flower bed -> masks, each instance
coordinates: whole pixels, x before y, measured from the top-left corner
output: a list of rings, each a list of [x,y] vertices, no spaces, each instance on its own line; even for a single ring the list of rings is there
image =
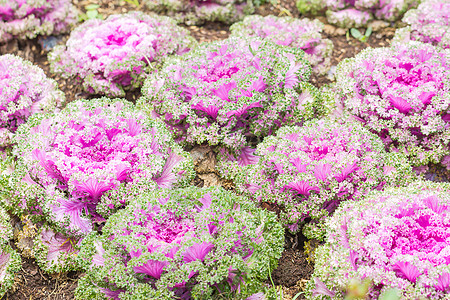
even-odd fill
[[[73,30],[66,45],[56,46],[49,56],[52,72],[59,73],[63,78],[75,77],[82,82],[84,89],[88,92],[94,94],[104,94],[110,96],[125,96],[125,90],[132,90],[141,86],[148,73],[152,72],[165,60],[168,55],[177,55],[185,53],[194,45],[194,41],[189,35],[188,31],[176,25],[174,21],[169,18],[155,15],[149,15],[139,12],[131,12],[123,15],[111,15],[106,20],[92,19],[85,22]]]
[[[15,252],[9,245],[9,241],[12,237],[13,230],[10,224],[10,219],[8,214],[0,207],[0,297],[3,297],[7,290],[13,286],[14,282],[14,274],[20,270],[21,264],[21,259],[18,253]]]
[[[392,185],[399,185],[407,183],[413,178],[412,169],[404,155],[397,153],[385,153],[382,141],[357,123],[341,124],[324,120],[307,122],[303,127],[284,127],[278,130],[276,136],[267,137],[257,148],[255,153],[260,161],[242,168],[235,163],[223,164],[221,170],[224,175],[234,180],[238,191],[243,193],[259,203],[267,202],[276,204],[282,211],[280,215],[281,222],[293,232],[299,231],[305,220],[313,220],[303,230],[306,237],[320,239],[324,238],[323,222],[338,206],[343,201],[349,200],[358,201],[370,191]]]
[[[311,68],[305,59],[303,51],[274,44],[268,41],[263,41],[255,37],[246,39],[235,37],[226,40],[204,44],[182,57],[169,60],[158,74],[152,74],[146,81],[142,90],[143,94],[138,105],[153,115],[158,115],[169,125],[177,141],[190,144],[207,142],[211,145],[221,145],[227,147],[237,156],[244,155],[248,150],[248,139],[271,134],[282,125],[300,122],[321,114],[322,105],[317,94],[317,89],[307,82],[311,72]]]
[[[325,12],[329,23],[343,28],[362,27],[367,26],[368,22],[374,19],[390,21],[397,21],[407,10],[417,6],[419,1],[415,0],[297,0],[297,6],[302,14],[306,14],[310,13],[315,15]]]
[[[409,26],[397,30],[393,42],[405,43],[411,40],[419,41],[432,44],[444,48],[450,48],[450,3],[445,0],[426,0],[420,4],[418,8],[410,10],[406,13],[402,21],[409,25]]]
[[[410,42],[406,44],[398,44],[394,47],[371,49],[364,50],[354,58],[344,60],[338,66],[336,74],[336,86],[344,101],[345,108],[367,128],[381,137],[387,148],[407,154],[414,166],[424,166],[430,162],[438,164],[441,160],[444,165],[449,166],[450,118],[450,50],[443,50],[430,45],[417,42]]]
[[[116,299],[183,299],[214,299],[220,295],[227,297],[234,295],[233,299],[244,299],[263,288],[262,281],[266,279],[269,271],[275,267],[283,249],[284,236],[282,226],[276,222],[276,215],[259,210],[249,201],[217,187],[202,189],[192,187],[187,189],[175,190],[163,190],[139,194],[126,208],[111,216],[103,230],[103,237],[92,235],[84,240],[79,259],[88,271],[85,277],[81,279],[76,292],[76,299],[104,299],[108,297]]]
[[[11,0],[0,0],[0,43],[15,39],[32,39],[39,35],[56,35],[68,32],[73,25],[77,23],[77,11],[70,0],[57,0],[35,1]]]
[[[350,279],[369,279],[374,281],[366,299],[377,299],[390,288],[398,288],[401,292],[401,299],[445,299],[450,291],[450,275],[448,241],[450,234],[448,210],[450,206],[450,199],[448,193],[450,185],[427,182],[418,182],[408,187],[399,189],[389,189],[383,192],[374,194],[359,202],[347,202],[341,206],[327,224],[328,235],[326,243],[316,251],[316,268],[313,276],[320,288],[314,290],[311,299],[329,299],[324,293],[336,299],[343,299],[343,291]],[[326,288],[317,279],[326,284]],[[315,286],[311,281],[310,286]]]
[[[151,190],[159,188],[182,187],[187,186],[193,177],[193,166],[191,157],[173,142],[169,133],[162,122],[148,119],[127,101],[103,99],[74,101],[58,114],[41,115],[33,117],[18,129],[15,139],[17,145],[14,150],[17,161],[13,172],[9,175],[1,174],[6,180],[0,181],[8,186],[1,189],[11,192],[4,202],[7,207],[18,214],[27,213],[35,216],[35,220],[45,220],[57,232],[67,235],[83,236],[92,231],[96,223],[104,221],[111,213],[127,204],[125,195],[131,196],[147,189]]]
[[[229,24],[242,20],[245,15],[253,14],[254,10],[254,5],[253,0],[211,0],[207,1],[197,0],[144,0],[144,2],[150,10],[160,13],[163,12],[174,18],[178,22],[184,23],[188,25],[200,25],[206,22],[221,22]]]
[[[233,24],[230,28],[232,36],[256,36],[273,42],[279,45],[283,45],[304,50],[306,54],[305,57],[311,64],[315,73],[323,75],[328,71],[331,65],[330,57],[333,50],[333,44],[331,40],[322,38],[321,33],[324,25],[319,20],[299,19],[288,17],[279,18],[271,15],[264,17],[255,15],[245,17],[243,21],[238,23]]]
[[[17,56],[7,54],[0,56],[0,151],[10,145],[13,134],[17,129],[19,125],[25,123],[28,117],[34,113],[55,111],[65,100],[64,94],[58,89],[57,84],[53,79],[48,79],[43,70],[27,61]]]

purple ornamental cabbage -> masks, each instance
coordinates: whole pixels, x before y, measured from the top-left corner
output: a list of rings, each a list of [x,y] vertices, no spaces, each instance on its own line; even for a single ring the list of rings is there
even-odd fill
[[[336,87],[340,93],[339,97],[343,98],[345,109],[370,130],[380,136],[386,147],[393,151],[398,151],[408,155],[413,165],[420,166],[441,162],[449,168],[450,119],[450,50],[443,50],[430,45],[417,42],[410,42],[406,44],[398,44],[390,48],[365,49],[354,58],[346,59],[338,65],[336,76]]]
[[[243,21],[238,23],[233,24],[230,28],[232,36],[256,36],[273,42],[277,44],[302,49],[306,53],[305,57],[311,64],[315,73],[323,75],[328,71],[331,65],[330,57],[333,50],[333,44],[331,40],[322,38],[321,33],[323,25],[319,20],[299,19],[288,17],[278,17],[270,15],[265,17],[254,15],[245,17]]]
[[[222,164],[220,168],[223,175],[234,180],[237,190],[260,204],[267,202],[277,205],[281,209],[280,220],[290,231],[297,232],[306,222],[312,221],[303,228],[304,234],[309,238],[323,239],[325,232],[322,227],[325,219],[332,214],[343,200],[359,201],[370,191],[388,186],[405,184],[413,179],[412,169],[404,155],[397,153],[385,153],[382,141],[375,135],[356,123],[339,124],[328,120],[317,120],[306,123],[303,127],[281,127],[275,136],[267,137],[257,148],[255,155],[260,159],[255,163],[243,167],[234,162]]]
[[[52,71],[66,78],[74,76],[80,81],[87,92],[94,94],[105,94],[109,96],[125,96],[125,90],[140,88],[148,73],[153,72],[164,60],[167,56],[175,54],[180,55],[188,51],[195,43],[187,30],[177,26],[174,21],[169,18],[155,15],[149,15],[139,12],[131,12],[123,15],[111,15],[106,20],[92,19],[85,22],[73,30],[67,43],[56,47],[49,55],[49,59]]]
[[[55,111],[65,100],[64,94],[59,90],[56,82],[52,79],[47,78],[43,70],[27,61],[17,56],[7,54],[0,56],[0,151],[11,144],[11,138],[19,125],[25,123],[28,117],[34,113]]]
[[[243,299],[264,289],[262,281],[267,280],[268,274],[276,265],[283,250],[284,234],[282,227],[276,220],[275,214],[258,209],[247,199],[218,187],[203,189],[192,187],[186,189],[147,191],[136,196],[125,209],[110,217],[100,236],[93,234],[83,240],[82,249],[78,258],[88,272],[80,281],[76,293],[76,299],[216,299],[220,295],[226,298]]]
[[[186,24],[187,25],[200,25],[206,22],[221,22],[229,24],[242,20],[244,16],[254,13],[254,5],[253,0],[145,0],[143,1],[149,9],[158,13],[164,13],[174,18],[177,22]]]
[[[6,292],[6,291],[12,287],[14,282],[14,274],[21,269],[21,259],[19,254],[10,247],[9,241],[12,237],[13,231],[12,227],[10,223],[10,218],[7,212],[0,207],[0,299]]]
[[[308,81],[311,69],[301,50],[278,45],[255,37],[250,38],[232,37],[227,40],[204,44],[180,58],[173,58],[167,61],[161,71],[148,77],[142,90],[143,95],[138,104],[152,115],[160,116],[172,130],[177,141],[190,144],[207,142],[211,145],[221,145],[227,147],[237,156],[243,156],[245,161],[249,147],[249,139],[270,134],[283,125],[301,122],[321,113],[322,106],[318,99],[317,90]]]
[[[77,11],[70,0],[47,0],[43,1],[27,0],[0,0],[0,43],[7,42],[13,39],[32,39],[39,35],[56,35],[70,31],[71,27],[77,23]]]
[[[0,182],[7,185],[4,190],[11,191],[4,201],[6,206],[18,214],[26,213],[33,215],[36,221],[45,221],[54,232],[41,233],[41,241],[51,239],[60,241],[62,237],[73,238],[71,244],[76,245],[79,239],[95,229],[95,225],[104,222],[112,212],[127,205],[126,195],[130,196],[138,194],[145,190],[187,186],[193,178],[193,165],[191,156],[174,143],[164,124],[157,120],[148,119],[145,114],[137,110],[128,101],[104,99],[74,101],[58,114],[38,115],[31,117],[27,123],[19,127],[14,140],[17,144],[12,152],[17,158],[14,170],[10,175],[2,173]]]
[[[427,182],[417,182],[407,187],[389,189],[371,195],[359,202],[348,201],[341,206],[327,223],[328,236],[325,244],[316,250],[315,269],[313,276],[315,283],[310,282],[311,299],[330,299],[326,295],[334,294],[334,299],[344,299],[346,285],[352,279],[360,280],[369,279],[374,283],[365,299],[380,299],[391,287],[401,290],[401,299],[411,300],[420,299],[447,299],[450,292],[450,247],[448,242],[450,238],[450,198],[448,192],[450,185]]]
[[[311,13],[316,14],[326,10],[326,14],[328,22],[337,26],[345,28],[360,27],[367,26],[368,22],[375,18],[376,19],[390,21],[395,21],[401,17],[407,10],[417,6],[419,1],[417,0],[297,0],[297,6],[302,13]]]
[[[432,44],[444,48],[450,48],[450,2],[446,0],[428,0],[421,3],[417,9],[409,10],[405,15],[402,21],[408,24],[409,26],[397,30],[393,42],[397,42],[404,43],[410,40],[414,40]]]

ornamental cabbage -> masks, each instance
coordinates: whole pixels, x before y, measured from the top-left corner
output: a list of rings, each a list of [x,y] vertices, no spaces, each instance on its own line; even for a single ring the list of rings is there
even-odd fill
[[[265,17],[255,15],[245,17],[243,21],[232,25],[230,29],[232,36],[256,36],[273,42],[277,44],[301,49],[306,52],[305,57],[311,64],[315,73],[323,75],[328,71],[331,65],[330,57],[333,50],[333,44],[331,40],[322,38],[321,33],[324,25],[319,20],[299,19],[288,17],[278,17],[270,15]]]
[[[34,113],[55,111],[65,100],[64,94],[58,89],[58,85],[54,80],[47,77],[42,69],[17,56],[8,54],[0,56],[0,152],[7,146],[11,145],[11,138],[19,125],[25,123],[28,117]]]
[[[409,25],[409,26],[397,30],[393,40],[393,43],[397,42],[404,43],[410,40],[414,40],[432,44],[444,48],[450,48],[450,3],[446,0],[426,0],[420,4],[418,8],[410,10],[406,13],[402,21]]]
[[[66,44],[55,47],[49,55],[49,60],[52,72],[59,73],[63,78],[75,77],[80,81],[87,92],[94,94],[105,94],[109,96],[125,96],[125,89],[130,90],[141,86],[148,73],[154,71],[168,55],[176,54],[180,55],[188,51],[194,45],[194,41],[187,30],[177,26],[174,21],[169,18],[155,15],[149,15],[139,12],[132,12],[122,15],[111,15],[106,20],[92,19],[85,22],[73,30]]]
[[[77,11],[70,0],[48,0],[44,1],[16,0],[0,0],[0,44],[15,39],[32,39],[39,35],[56,35],[68,32],[77,21]]]
[[[448,193],[450,185],[446,183],[417,182],[407,187],[387,189],[383,192],[374,193],[359,202],[348,201],[338,208],[333,216],[327,223],[328,236],[325,244],[316,250],[315,269],[313,276],[315,283],[310,283],[310,299],[329,299],[325,294],[334,297],[331,299],[344,299],[344,290],[347,283],[352,279],[360,280],[369,279],[374,283],[365,299],[380,299],[391,287],[401,291],[401,299],[409,300],[422,299],[447,299],[450,292],[450,249],[448,241],[450,237],[450,197]]]
[[[8,241],[12,236],[13,230],[10,224],[10,219],[8,213],[0,207],[0,298],[2,298],[6,291],[12,287],[14,282],[14,274],[21,269],[21,259],[19,254],[12,249],[9,245]]]
[[[385,153],[382,141],[375,135],[356,123],[341,124],[324,119],[308,122],[302,127],[281,127],[275,136],[267,137],[257,148],[255,154],[259,162],[242,167],[235,162],[221,164],[220,169],[223,175],[234,180],[237,190],[257,202],[275,204],[281,209],[280,220],[291,232],[297,232],[306,222],[311,221],[303,229],[304,234],[309,238],[323,239],[325,232],[323,228],[323,221],[334,212],[341,202],[347,200],[358,201],[370,191],[388,186],[408,183],[413,177],[412,169],[405,156],[399,153]]]
[[[145,190],[187,186],[193,177],[193,164],[190,155],[174,143],[164,124],[160,121],[148,119],[128,101],[103,99],[74,101],[58,114],[37,115],[30,118],[28,122],[19,128],[14,139],[17,144],[12,152],[17,158],[13,173],[2,175],[8,179],[0,182],[8,185],[2,190],[11,191],[4,201],[6,206],[18,214],[27,213],[35,216],[35,220],[46,221],[56,234],[60,233],[65,236],[82,237],[95,229],[96,224],[102,223],[112,212],[126,205],[125,196],[117,197],[113,192],[119,191],[123,195],[133,195]]]
[[[395,21],[401,17],[407,10],[417,6],[419,1],[417,0],[297,0],[297,6],[301,13],[305,14],[306,13],[318,14],[325,10],[328,22],[337,26],[345,28],[360,27],[367,26],[368,22],[375,18],[376,19],[390,21]]]
[[[243,299],[264,289],[262,282],[267,279],[269,272],[275,268],[283,250],[284,232],[274,213],[257,209],[253,203],[242,197],[218,187],[203,189],[192,187],[186,189],[146,191],[133,198],[127,207],[110,217],[102,231],[102,236],[92,234],[83,240],[81,250],[78,259],[88,272],[80,281],[76,293],[76,299],[216,299],[221,295],[228,299]]]
[[[227,147],[237,156],[244,155],[248,151],[249,139],[271,134],[284,124],[293,124],[311,118],[321,113],[321,104],[315,88],[307,82],[311,73],[311,69],[302,50],[282,46],[254,37],[245,39],[241,37],[232,37],[226,40],[203,44],[182,57],[169,59],[160,71],[148,77],[142,90],[143,96],[137,104],[152,115],[160,116],[172,130],[177,141],[187,144],[200,144],[207,142],[211,145],[221,145]]]
[[[367,128],[381,137],[386,147],[393,151],[398,151],[408,155],[413,165],[418,166],[442,162],[445,166],[450,166],[449,154],[450,130],[450,50],[442,50],[431,45],[418,42],[410,42],[405,44],[397,44],[390,48],[365,49],[354,58],[346,59],[338,65],[336,73],[336,87],[343,99],[345,108],[351,114]]]
[[[229,24],[242,20],[245,15],[253,14],[254,10],[253,0],[186,0],[145,0],[143,1],[149,9],[158,13],[164,13],[174,18],[177,22],[186,24],[187,25],[200,25],[206,22],[221,22]]]

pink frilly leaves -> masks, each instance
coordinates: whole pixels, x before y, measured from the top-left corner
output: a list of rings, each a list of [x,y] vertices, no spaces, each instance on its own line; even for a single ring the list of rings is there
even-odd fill
[[[373,281],[373,286],[382,294],[391,288],[401,289],[401,298],[409,299],[417,297],[444,299],[450,290],[450,255],[447,242],[450,236],[450,217],[449,210],[450,198],[448,194],[449,184],[419,181],[402,188],[389,188],[381,192],[374,193],[359,202],[346,202],[337,209],[327,224],[328,237],[325,244],[317,249],[315,274],[319,280],[326,282],[331,291],[345,292],[347,282],[351,279]],[[368,293],[368,299],[378,299],[378,294]]]
[[[130,90],[138,88],[142,85],[147,73],[154,71],[156,67],[160,65],[168,55],[182,54],[189,51],[194,43],[187,30],[177,26],[173,20],[155,15],[149,15],[137,11],[126,14],[109,16],[106,20],[92,19],[86,21],[71,32],[71,36],[65,45],[58,46],[48,55],[52,71],[66,78],[75,77],[80,81],[87,92],[94,94],[105,94],[109,96],[125,96],[125,90]]]
[[[284,127],[279,129],[276,136],[267,137],[257,148],[254,154],[255,160],[247,164],[241,164],[228,157],[228,163],[220,164],[220,170],[222,174],[234,180],[238,190],[258,202],[275,203],[284,208],[280,215],[282,223],[289,228],[301,229],[304,220],[309,217],[315,221],[331,215],[340,202],[347,200],[357,201],[373,190],[392,185],[402,185],[411,181],[415,177],[405,155],[396,153],[392,154],[386,153],[382,142],[378,137],[356,123],[341,124],[328,120],[319,120],[305,123],[302,127]],[[303,230],[310,237],[323,238],[325,232],[312,226]],[[226,156],[226,151],[220,154]]]
[[[55,231],[68,235],[87,235],[93,228],[93,223],[102,222],[117,208],[125,206],[128,198],[142,190],[186,186],[193,176],[193,164],[189,155],[176,145],[162,122],[149,119],[132,105],[120,100],[111,100],[105,98],[73,102],[58,114],[51,114],[34,118],[20,128],[16,136],[17,145],[14,152],[19,160],[14,175],[17,179],[9,181],[10,189],[16,191],[14,198],[17,203],[27,203],[21,213],[33,212],[35,217],[46,220]]]
[[[248,147],[250,139],[271,134],[282,125],[297,123],[321,114],[318,109],[320,100],[316,89],[308,83],[311,70],[301,50],[280,46],[256,37],[232,37],[225,40],[202,45],[181,57],[174,57],[166,61],[161,71],[150,75],[143,86],[143,97],[138,102],[139,107],[150,114],[160,116],[173,131],[176,140],[188,144],[201,144],[205,142],[211,145],[223,145],[236,159],[240,154],[241,149]],[[302,93],[308,93],[311,97],[300,104]]]
[[[256,15],[248,16],[241,22],[233,24],[230,28],[233,36],[256,36],[273,42],[279,45],[288,46],[294,48],[299,48],[305,51],[307,60],[311,63],[314,72],[320,74],[325,74],[331,66],[330,58],[333,48],[331,40],[322,38],[321,33],[323,25],[319,20],[310,20],[306,18],[300,19],[289,17],[278,17],[271,15],[264,17]],[[295,81],[295,78],[291,77],[289,78]]]
[[[46,113],[56,111],[59,106],[64,102],[65,98],[64,94],[59,90],[55,81],[47,77],[42,69],[19,57],[7,54],[0,56],[0,152],[5,147],[10,145],[12,134],[17,130],[18,126],[26,122],[29,116],[35,113]]]
[[[349,59],[339,64],[336,74],[336,94],[342,98],[345,110],[362,123],[367,128],[379,136],[390,150],[407,154],[415,166],[424,166],[431,162],[436,163],[447,155],[450,141],[448,117],[450,106],[448,79],[450,75],[450,52],[431,45],[412,41],[397,43],[389,48],[366,49],[353,58]]]
[[[243,299],[261,291],[261,279],[266,278],[275,261],[279,258],[283,247],[283,229],[276,221],[276,216],[272,213],[261,211],[250,201],[217,187],[205,189],[191,187],[186,189],[147,191],[138,194],[126,208],[111,216],[102,230],[104,235],[89,234],[83,241],[78,260],[88,272],[81,280],[76,293],[79,300],[87,296],[85,283],[98,288],[89,289],[90,296],[103,293],[105,288],[112,290],[124,290],[135,298],[145,291],[145,296],[154,299],[166,294],[168,300],[179,294],[188,299],[196,286],[201,285],[204,293],[210,293],[212,300],[216,295],[225,293],[230,294],[239,293]],[[219,274],[217,270],[229,270]],[[241,284],[245,284],[246,289],[241,289]]]

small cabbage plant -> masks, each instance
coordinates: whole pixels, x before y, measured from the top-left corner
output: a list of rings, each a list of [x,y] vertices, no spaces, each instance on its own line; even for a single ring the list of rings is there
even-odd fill
[[[54,80],[47,77],[42,69],[17,56],[7,54],[0,56],[0,151],[11,144],[11,139],[20,124],[25,123],[28,117],[34,113],[55,111],[65,100],[65,96],[58,88],[57,84]]]
[[[203,189],[192,187],[186,189],[170,190],[146,191],[129,199],[129,205],[109,218],[100,236],[93,234],[83,240],[82,249],[78,258],[88,272],[80,281],[76,293],[76,299],[218,299],[222,296],[226,299],[243,299],[264,289],[262,282],[267,279],[269,273],[276,265],[283,250],[284,234],[282,226],[277,222],[275,214],[258,209],[250,200],[218,187]]]
[[[400,18],[407,10],[417,6],[419,1],[417,0],[297,0],[297,6],[301,13],[303,14],[307,13],[316,14],[326,11],[326,14],[328,22],[337,26],[345,28],[360,27],[367,26],[368,22],[374,19],[389,21],[395,21]]]
[[[12,236],[13,231],[8,213],[0,207],[0,299],[5,294],[7,290],[13,286],[15,273],[20,270],[21,266],[21,260],[20,255],[11,248],[8,243]]]
[[[424,166],[430,163],[442,163],[448,167],[450,166],[450,151],[449,147],[450,135],[450,49],[445,50],[418,42],[411,42],[404,44],[398,44],[390,48],[367,49],[358,54],[355,58],[346,59],[338,65],[336,76],[336,87],[342,98],[346,110],[373,132],[380,136],[387,148],[407,154],[414,166]]]
[[[404,43],[410,40],[420,41],[425,43],[429,43],[444,48],[450,48],[450,2],[446,0],[426,0],[419,5],[417,9],[409,10],[401,20],[410,26],[408,26],[397,30],[393,40],[394,44],[396,42]]]
[[[233,37],[222,41],[204,44],[180,58],[173,58],[166,63],[160,72],[150,75],[143,87],[143,96],[139,102],[140,107],[152,114],[161,117],[172,130],[177,141],[190,144],[207,142],[211,145],[221,145],[228,148],[243,160],[247,158],[249,139],[270,134],[283,125],[299,122],[311,118],[320,113],[321,107],[316,89],[308,82],[311,70],[302,50],[280,46],[268,41],[264,41],[256,37]]]
[[[77,21],[77,11],[71,0],[48,0],[44,1],[10,0],[0,0],[0,43],[7,42],[13,39],[32,39],[39,35],[49,36],[50,35],[56,35],[68,32]]]
[[[329,120],[317,120],[306,123],[303,127],[281,127],[275,136],[267,137],[257,148],[255,154],[260,160],[244,167],[235,162],[221,164],[221,171],[225,176],[234,180],[238,191],[250,197],[261,204],[267,202],[277,206],[281,209],[280,220],[291,232],[297,232],[306,222],[310,222],[303,229],[304,234],[309,238],[324,239],[323,223],[344,200],[359,201],[369,192],[375,189],[381,189],[387,186],[405,184],[413,178],[412,169],[404,155],[397,153],[386,153],[381,140],[357,123],[340,124]]]
[[[331,65],[330,57],[333,50],[333,44],[331,40],[322,38],[321,33],[324,25],[319,20],[299,19],[288,17],[278,17],[270,15],[265,17],[255,15],[245,17],[243,21],[238,23],[233,24],[230,28],[232,36],[256,36],[273,42],[277,44],[302,49],[306,53],[305,57],[311,64],[315,73],[320,74],[325,74],[329,69]]]
[[[49,59],[52,72],[59,73],[63,78],[75,77],[80,81],[87,92],[94,94],[105,94],[109,96],[125,96],[125,90],[139,88],[142,84],[148,73],[154,71],[168,55],[181,54],[189,51],[194,41],[187,30],[177,26],[174,21],[169,18],[155,15],[149,15],[139,12],[132,12],[122,15],[111,15],[106,20],[92,19],[85,22],[73,30],[66,44],[55,47],[49,55]]]
[[[158,13],[164,13],[175,19],[177,22],[184,23],[187,25],[200,25],[206,22],[221,22],[229,24],[239,21],[246,15],[252,14],[254,11],[254,0],[210,0],[206,1],[200,0],[145,0],[143,1],[149,9]]]
[[[416,299],[447,299],[450,292],[450,254],[448,241],[450,237],[450,197],[448,193],[450,185],[446,183],[417,182],[407,187],[401,188],[392,188],[372,194],[360,202],[345,202],[327,223],[328,236],[325,244],[316,250],[315,269],[310,285],[309,299],[335,299],[344,299],[345,287],[350,280],[355,279],[361,281],[365,279],[373,280],[373,284],[365,299],[381,299],[391,287],[401,291],[401,299],[411,300]]]
[[[12,152],[18,159],[7,174],[2,173],[2,190],[9,192],[4,201],[6,206],[17,214],[30,213],[36,221],[44,221],[52,231],[41,232],[41,241],[53,240],[63,248],[76,245],[79,239],[95,229],[108,218],[110,214],[126,205],[125,196],[137,194],[144,190],[187,186],[193,177],[193,164],[190,155],[175,144],[163,122],[146,118],[145,114],[135,109],[131,103],[117,99],[113,100],[104,98],[72,102],[58,114],[36,115],[30,118],[27,123],[19,127],[14,140],[17,144]]]

